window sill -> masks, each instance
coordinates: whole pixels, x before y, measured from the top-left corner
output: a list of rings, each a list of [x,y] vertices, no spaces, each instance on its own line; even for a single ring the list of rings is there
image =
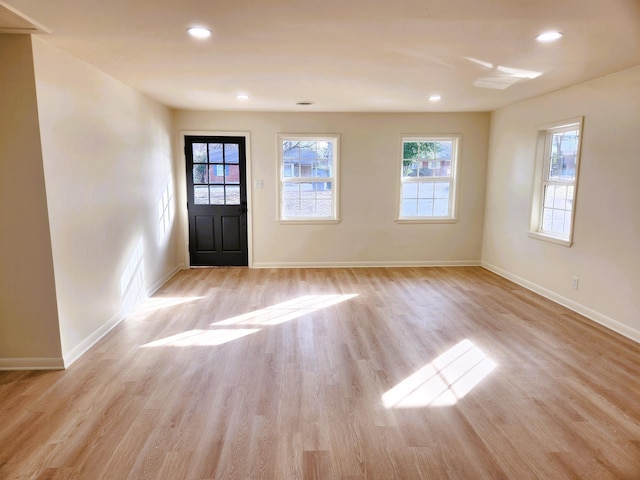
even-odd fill
[[[457,223],[459,219],[452,218],[448,218],[442,217],[444,218],[414,218],[416,219],[402,218],[396,219],[395,222],[399,224],[450,224]]]
[[[340,219],[315,219],[306,218],[302,219],[279,219],[277,223],[284,225],[306,225],[327,224],[336,224],[340,223]]]
[[[573,240],[560,238],[538,232],[533,232],[532,231],[528,232],[528,237],[535,239],[562,246],[569,248],[572,246]]]

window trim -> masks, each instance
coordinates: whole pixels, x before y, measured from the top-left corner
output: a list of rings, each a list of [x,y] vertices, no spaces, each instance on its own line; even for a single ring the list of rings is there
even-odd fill
[[[533,192],[532,196],[530,222],[528,234],[530,238],[539,240],[570,248],[573,244],[573,239],[578,193],[579,175],[582,146],[584,116],[579,116],[538,126],[537,131],[538,135],[537,140]],[[552,134],[575,129],[579,131],[576,152],[575,179],[572,183],[574,189],[573,196],[573,203],[568,235],[554,234],[550,232],[542,231],[543,209],[545,194],[545,184],[549,181],[546,173],[549,169],[550,155],[550,142]]]
[[[399,153],[400,163],[399,168],[396,167],[398,176],[396,198],[396,217],[395,222],[399,224],[449,224],[458,222],[458,188],[459,170],[462,140],[462,134],[457,133],[455,134],[405,134],[400,136],[399,143]],[[451,174],[449,177],[432,177],[434,182],[438,179],[447,179],[450,183],[449,208],[449,215],[440,217],[433,216],[429,217],[422,216],[406,217],[401,217],[402,201],[402,192],[403,178],[402,171],[404,156],[404,142],[409,141],[452,141],[453,141],[452,161]]]
[[[340,149],[340,134],[330,133],[313,133],[303,134],[295,133],[291,134],[283,133],[278,133],[276,141],[276,164],[277,186],[277,221],[281,224],[336,224],[340,222],[340,201],[340,183],[339,179]],[[288,140],[303,141],[328,141],[333,142],[333,154],[332,177],[302,177],[285,179],[283,175],[284,171],[284,164],[282,146],[283,142]],[[282,192],[284,183],[296,183],[317,182],[320,181],[330,181],[332,184],[332,216],[328,217],[283,217],[282,206]]]

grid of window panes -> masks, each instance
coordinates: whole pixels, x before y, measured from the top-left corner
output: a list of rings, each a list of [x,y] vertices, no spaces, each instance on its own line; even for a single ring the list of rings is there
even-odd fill
[[[193,178],[194,204],[227,205],[240,205],[240,181],[239,144],[209,143],[194,143],[192,147],[193,157]]]
[[[337,139],[333,138],[304,139],[298,138],[280,138],[281,153],[281,188],[280,215],[281,219],[332,219],[336,218],[335,197],[335,164],[337,152]]]
[[[575,191],[579,138],[579,129],[576,125],[562,130],[551,131],[547,133],[546,155],[544,168],[542,218],[540,232],[562,237],[569,237],[571,228]]]
[[[453,173],[455,166],[455,161],[457,142],[457,138],[432,139],[428,138],[404,138],[403,142],[400,202],[400,219],[431,218],[452,218]]]

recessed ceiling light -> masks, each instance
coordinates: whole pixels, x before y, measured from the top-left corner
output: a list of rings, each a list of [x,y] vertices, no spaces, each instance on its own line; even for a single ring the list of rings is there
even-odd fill
[[[556,31],[548,31],[540,34],[536,36],[536,40],[539,42],[544,43],[549,43],[557,40],[563,37],[563,33]]]
[[[237,100],[242,101],[246,101],[250,99],[250,96],[246,94],[239,94],[236,96]]]
[[[201,27],[192,27],[187,30],[187,32],[193,37],[199,39],[205,39],[211,36],[211,31],[205,28]]]
[[[436,94],[429,96],[429,101],[432,102],[437,102],[441,100],[441,96]]]

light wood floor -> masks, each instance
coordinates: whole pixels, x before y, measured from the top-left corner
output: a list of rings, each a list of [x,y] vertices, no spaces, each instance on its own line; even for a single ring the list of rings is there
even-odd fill
[[[640,345],[616,335],[559,306],[479,268],[295,269],[291,270],[205,269],[180,272],[156,294],[147,310],[132,315],[65,372],[0,372],[0,479],[178,479],[362,480],[367,479],[640,479]]]

